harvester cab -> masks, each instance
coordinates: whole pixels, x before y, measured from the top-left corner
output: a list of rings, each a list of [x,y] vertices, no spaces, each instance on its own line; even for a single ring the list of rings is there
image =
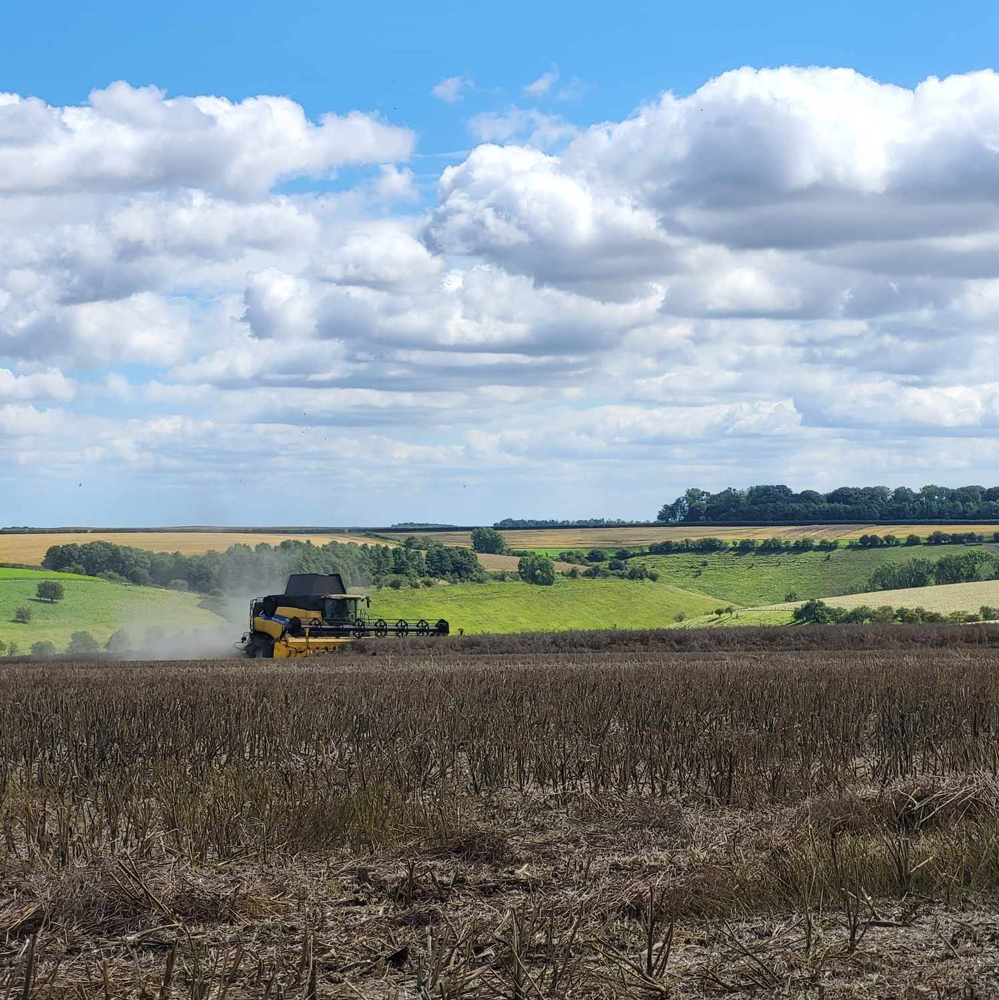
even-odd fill
[[[361,593],[348,593],[340,574],[306,574],[290,575],[284,594],[253,599],[250,608],[250,629],[242,638],[241,646],[249,658],[283,658],[308,656],[331,652],[354,639],[369,636],[404,635],[448,635],[449,623],[442,618],[432,624],[425,619],[414,621],[400,619],[390,622],[382,618],[372,619],[368,613],[370,598]]]

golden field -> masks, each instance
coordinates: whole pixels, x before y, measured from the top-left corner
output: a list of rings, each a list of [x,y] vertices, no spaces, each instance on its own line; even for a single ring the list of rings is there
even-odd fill
[[[890,533],[902,537],[911,533],[925,537],[938,530],[946,532],[973,531],[989,536],[999,529],[999,524],[952,526],[936,524],[908,525],[852,524],[773,526],[722,526],[700,525],[634,527],[525,529],[503,531],[509,546],[516,549],[549,549],[562,550],[597,547],[647,545],[653,542],[690,538],[715,537],[730,540],[749,538],[759,540],[772,537],[805,537],[850,540],[869,533],[882,534]],[[445,545],[470,547],[470,531],[421,532],[415,531],[381,536],[402,538],[409,534],[431,537]]]
[[[286,539],[310,540],[318,546],[332,541],[361,544],[376,541],[357,534],[318,534],[221,531],[96,532],[60,532],[29,534],[0,534],[0,563],[14,563],[39,566],[49,546],[72,543],[81,544],[96,541],[104,541],[156,552],[180,552],[186,555],[201,554],[211,550],[222,551],[235,544],[254,546],[262,542],[275,545]]]

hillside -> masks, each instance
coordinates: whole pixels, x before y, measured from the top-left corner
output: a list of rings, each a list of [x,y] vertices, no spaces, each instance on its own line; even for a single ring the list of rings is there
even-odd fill
[[[768,606],[783,602],[787,594],[794,592],[800,599],[837,596],[862,591],[877,567],[889,562],[902,562],[917,557],[936,560],[946,555],[966,551],[968,546],[920,546],[870,549],[841,548],[831,552],[809,552],[771,555],[722,553],[701,554],[691,553],[642,557],[638,561],[659,571],[664,582],[683,589],[697,591],[727,602],[748,607]]]
[[[826,603],[838,607],[849,609],[860,605],[902,607],[921,607],[927,610],[945,613],[959,611],[977,614],[982,605],[999,606],[999,580],[977,582],[895,590],[830,598]]]
[[[218,630],[224,623],[220,617],[198,607],[199,596],[154,588],[126,586],[98,579],[73,575],[0,568],[0,641],[7,645],[14,641],[22,652],[28,652],[32,643],[39,641],[52,641],[60,651],[66,647],[73,632],[86,630],[102,645],[116,629],[127,628],[140,638],[149,628],[159,628],[165,633],[190,633],[196,629]],[[37,583],[45,579],[58,579],[65,587],[65,598],[54,605],[35,599]],[[22,606],[32,609],[32,619],[27,625],[13,621],[15,611]],[[240,637],[234,634],[232,642]]]
[[[552,588],[518,582],[450,585],[431,588],[393,590],[388,588],[372,591],[370,614],[390,620],[397,618],[447,619],[456,633],[461,627],[468,633],[605,628],[636,628],[663,627],[673,623],[674,616],[681,611],[690,616],[705,614],[718,606],[718,600],[659,582],[618,580],[572,580],[559,577]]]

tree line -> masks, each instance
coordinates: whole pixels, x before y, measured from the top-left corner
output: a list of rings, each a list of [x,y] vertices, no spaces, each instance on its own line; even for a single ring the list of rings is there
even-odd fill
[[[340,573],[348,584],[384,583],[394,579],[430,578],[463,581],[483,579],[485,575],[473,551],[430,542],[422,546],[415,538],[398,547],[330,542],[317,547],[311,541],[290,539],[275,545],[261,543],[253,547],[236,543],[223,552],[212,551],[202,554],[162,553],[101,541],[50,546],[41,565],[46,569],[75,573],[146,586],[153,585],[208,594],[260,593],[283,589],[290,573]]]
[[[885,486],[841,487],[826,493],[810,490],[796,493],[785,485],[756,485],[744,489],[728,488],[716,493],[696,488],[687,489],[682,495],[660,509],[656,520],[668,523],[800,523],[869,521],[888,522],[952,520],[999,520],[999,487],[968,486],[953,488],[934,485],[923,486],[918,491],[907,487],[890,488]]]

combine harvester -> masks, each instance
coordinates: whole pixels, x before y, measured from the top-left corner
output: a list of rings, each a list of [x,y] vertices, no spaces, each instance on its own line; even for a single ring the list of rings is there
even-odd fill
[[[381,618],[374,620],[359,610],[370,606],[370,599],[361,593],[348,593],[339,574],[294,574],[289,577],[284,594],[253,599],[250,606],[250,631],[244,634],[239,645],[249,658],[284,658],[308,656],[331,652],[354,639],[369,636],[406,635],[448,635],[449,623],[442,618],[433,624],[424,619],[414,622],[403,619],[391,623]]]

